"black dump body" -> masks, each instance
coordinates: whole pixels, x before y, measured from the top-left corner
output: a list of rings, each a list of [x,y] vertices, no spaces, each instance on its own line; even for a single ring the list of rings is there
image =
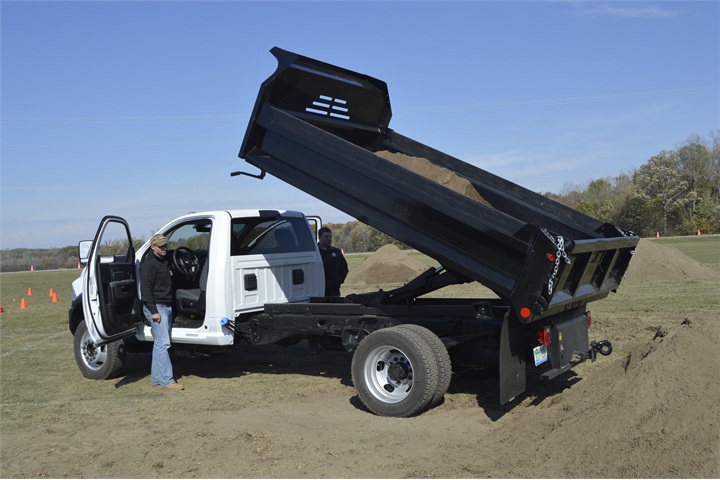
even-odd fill
[[[389,129],[391,110],[387,85],[377,79],[275,48],[271,51],[279,63],[277,71],[262,84],[240,152],[247,162],[341,210],[437,260],[453,276],[464,281],[477,281],[491,289],[508,304],[514,317],[524,324],[576,308],[606,296],[619,286],[640,237],[593,218]],[[458,192],[384,157],[400,155],[446,169],[470,185],[474,195]]]

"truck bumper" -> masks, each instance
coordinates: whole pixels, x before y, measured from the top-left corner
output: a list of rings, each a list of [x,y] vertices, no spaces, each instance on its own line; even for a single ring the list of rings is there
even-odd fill
[[[500,403],[504,404],[526,390],[526,362],[536,330],[549,324],[551,328],[551,340],[547,348],[547,362],[542,363],[543,368],[550,367],[540,375],[543,380],[550,380],[570,370],[575,366],[587,360],[594,361],[597,353],[608,356],[612,350],[611,343],[606,340],[589,345],[587,318],[583,310],[579,309],[552,318],[549,323],[541,325],[524,325],[507,314],[503,322],[500,341],[499,362]]]
[[[542,374],[541,378],[549,380],[569,370],[588,359],[594,360],[594,352],[589,346],[587,320],[585,314],[580,314],[552,325],[552,340],[548,348],[548,359],[552,368]]]

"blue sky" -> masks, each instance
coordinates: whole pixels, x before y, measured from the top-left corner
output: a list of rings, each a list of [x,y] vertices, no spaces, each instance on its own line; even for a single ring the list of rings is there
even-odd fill
[[[720,126],[720,2],[448,2],[303,2],[132,2],[47,2],[1,1],[2,248],[64,247],[92,237],[105,214],[123,215],[130,223],[134,236],[146,238],[173,217],[192,211],[237,208],[290,208],[321,215],[326,222],[345,222],[352,218],[273,178],[229,177],[233,170],[254,169],[237,156],[259,86],[277,67],[269,50],[275,46],[382,79],[388,84],[393,111],[391,129],[535,191],[561,192],[569,184],[580,185],[637,168],[663,149],[674,149],[694,133],[706,138]]]

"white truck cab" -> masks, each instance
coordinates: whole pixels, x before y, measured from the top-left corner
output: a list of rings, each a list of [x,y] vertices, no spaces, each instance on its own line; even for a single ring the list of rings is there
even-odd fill
[[[193,213],[174,219],[159,230],[168,240],[168,260],[171,265],[174,292],[172,342],[176,344],[190,344],[212,346],[228,346],[234,343],[233,330],[223,325],[223,319],[234,319],[246,313],[262,311],[266,303],[300,302],[324,295],[324,274],[315,234],[320,225],[320,219],[289,210],[228,210]],[[128,222],[119,217],[107,216],[101,222],[94,240],[80,243],[81,260],[87,264],[80,278],[73,283],[73,304],[69,317],[82,315],[76,326],[76,358],[83,373],[93,378],[108,378],[112,358],[118,352],[106,351],[124,343],[117,340],[133,336],[141,342],[152,342],[151,328],[142,314],[139,267],[143,257],[151,253],[149,240],[135,252]]]

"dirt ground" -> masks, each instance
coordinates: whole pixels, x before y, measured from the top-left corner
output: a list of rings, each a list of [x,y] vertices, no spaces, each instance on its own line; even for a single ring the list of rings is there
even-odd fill
[[[6,409],[4,424],[23,424],[24,416],[36,416],[30,428],[2,430],[2,477],[205,478],[716,478],[720,476],[720,368],[718,316],[689,311],[659,318],[653,326],[634,333],[638,340],[622,354],[604,358],[579,372],[546,384],[530,384],[534,392],[501,407],[497,400],[497,380],[493,374],[456,373],[442,404],[414,418],[401,419],[377,417],[367,412],[358,401],[350,380],[350,354],[328,350],[309,356],[305,341],[290,347],[257,347],[204,357],[177,356],[174,361],[179,380],[188,387],[182,392],[166,393],[149,386],[149,354],[131,356],[126,377],[97,383],[82,378],[73,365],[71,338],[59,338],[67,392],[77,391],[77,401],[38,400],[38,405]],[[710,279],[697,285],[717,286],[718,273],[667,249],[643,241],[626,282],[642,282],[654,274],[652,281],[691,282],[698,276]],[[403,252],[394,251],[370,268],[393,270],[392,266],[408,263]]]

